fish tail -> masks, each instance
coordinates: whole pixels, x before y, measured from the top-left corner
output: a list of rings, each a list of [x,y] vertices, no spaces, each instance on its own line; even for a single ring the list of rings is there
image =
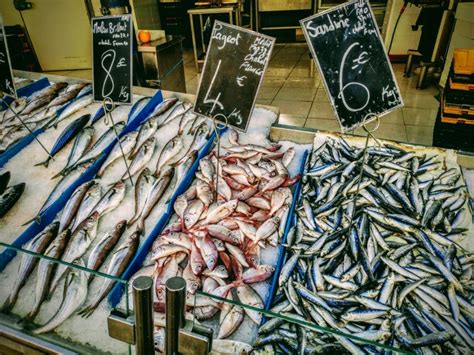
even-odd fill
[[[45,161],[35,164],[34,166],[41,166],[41,165],[45,167],[46,168],[48,167],[50,159],[52,158],[48,157]]]
[[[17,301],[18,293],[16,290],[14,293],[9,296],[3,305],[1,310],[5,313],[9,313],[12,309]]]
[[[142,232],[143,232],[144,228],[144,218],[140,218],[140,220],[139,221],[136,229]]]
[[[36,306],[35,307],[32,311],[31,311],[24,317],[25,321],[32,322],[36,317],[39,312],[40,308],[40,305]]]
[[[88,280],[88,285],[92,282],[94,278],[94,274],[90,273],[89,274],[88,278],[87,282]]]
[[[78,315],[80,315],[84,318],[87,318],[91,316],[98,306],[100,302],[100,301],[93,304],[87,306],[78,312]]]

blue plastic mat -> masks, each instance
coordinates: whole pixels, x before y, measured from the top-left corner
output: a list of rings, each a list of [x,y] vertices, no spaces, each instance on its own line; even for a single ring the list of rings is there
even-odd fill
[[[305,150],[299,172],[301,177],[297,183],[293,195],[293,200],[289,212],[289,216],[285,228],[283,237],[280,245],[278,248],[278,255],[275,270],[270,287],[270,291],[268,297],[265,302],[264,309],[268,311],[270,309],[276,290],[278,287],[278,281],[280,273],[286,257],[285,247],[282,245],[286,243],[287,235],[292,226],[296,223],[296,217],[294,211],[297,205],[299,200],[302,187],[302,183],[304,171],[308,154],[308,150]],[[265,316],[263,316],[260,326],[264,324],[266,320]]]
[[[33,223],[11,244],[16,247],[20,247],[28,242],[54,220],[56,216],[63,208],[77,187],[89,180],[93,179],[118,140],[116,138],[104,151],[94,164],[86,171],[73,183],[66,190],[52,205],[41,214],[39,219],[41,223]],[[119,138],[138,127],[138,121],[143,122],[153,110],[153,108],[163,100],[161,92],[159,90],[142,110],[130,126],[135,126],[133,127],[128,126],[120,133]],[[16,251],[12,249],[6,249],[0,256],[0,273],[7,266],[16,255]]]

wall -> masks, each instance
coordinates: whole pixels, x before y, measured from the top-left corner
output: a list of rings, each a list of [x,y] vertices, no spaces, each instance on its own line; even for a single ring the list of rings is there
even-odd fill
[[[416,31],[412,30],[411,26],[415,24],[421,9],[409,3],[401,17],[396,31],[391,50],[389,54],[393,56],[399,56],[401,55],[406,56],[408,49],[417,49],[419,40],[421,33],[421,27]],[[386,16],[384,21],[386,27],[384,41],[386,48],[388,49],[394,28],[401,8],[403,4],[403,0],[393,0],[388,2]]]
[[[4,24],[4,25],[9,26],[18,25],[22,25],[22,21],[19,13],[15,8],[13,4],[13,0],[0,0],[0,12],[3,18]]]

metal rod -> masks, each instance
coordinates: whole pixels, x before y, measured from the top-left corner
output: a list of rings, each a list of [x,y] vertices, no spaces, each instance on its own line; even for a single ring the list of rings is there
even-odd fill
[[[127,172],[130,181],[132,186],[134,185],[133,182],[128,163],[124,153],[121,141],[116,130],[115,123],[112,116],[111,111],[113,111],[115,107],[115,103],[109,98],[105,98],[103,101],[103,107],[105,115],[105,122],[107,125],[107,117],[109,117],[112,124],[112,127],[119,145],[123,159]],[[110,110],[109,108],[110,105]]]
[[[153,278],[146,276],[140,276],[135,279],[132,285],[133,289],[134,310],[135,316],[135,339],[136,341],[135,346],[136,354],[141,355],[150,354],[154,354],[154,332],[153,309]]]
[[[186,282],[184,278],[180,277],[172,277],[166,281],[166,322],[165,345],[165,354],[170,355],[178,354],[179,338],[179,334],[180,328],[185,324],[185,309],[186,287]]]
[[[9,108],[11,112],[12,111],[15,116],[29,132],[29,133],[33,135],[33,132],[26,124],[17,113],[17,112],[12,109],[10,105],[12,104],[8,105],[8,110]],[[35,134],[33,137],[37,142],[53,161],[55,160],[51,155],[50,153],[41,142],[37,137]],[[14,102],[13,100],[12,103]]]

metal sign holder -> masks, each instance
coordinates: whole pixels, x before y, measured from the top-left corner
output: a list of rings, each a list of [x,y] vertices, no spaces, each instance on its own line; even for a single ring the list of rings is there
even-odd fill
[[[353,225],[353,221],[355,212],[355,204],[357,203],[357,199],[360,191],[360,187],[362,180],[364,168],[366,162],[368,149],[369,139],[373,138],[376,143],[380,145],[379,141],[372,135],[379,127],[380,123],[380,119],[378,115],[372,113],[367,115],[364,119],[365,123],[361,126],[367,134],[364,147],[362,161],[360,165],[360,171],[358,179],[356,193],[354,194],[350,203],[352,205],[352,209],[351,214],[350,221],[347,231],[348,229],[349,234]],[[373,129],[368,129],[367,125],[372,122],[377,123]],[[368,122],[366,121],[371,120]],[[373,119],[370,118],[373,117]]]
[[[27,125],[16,111],[12,109],[11,105],[14,101],[7,106],[7,107],[15,116],[28,131],[29,133],[33,135],[33,132]],[[47,154],[48,155],[50,159],[55,160],[51,155],[49,151],[46,148],[41,142],[35,134],[34,136],[33,136],[36,141]],[[16,97],[12,96],[14,99],[18,99]],[[10,96],[8,95],[4,94],[6,95],[4,96]]]
[[[109,97],[107,97],[103,99],[102,103],[104,111],[105,116],[104,119],[105,124],[108,125],[110,119],[114,133],[119,145],[123,159],[124,161],[128,176],[132,186],[134,185],[127,160],[127,159],[123,150],[122,143],[116,130],[115,123],[111,112],[115,109],[115,104],[113,100]]]
[[[213,124],[213,128],[216,135],[217,145],[216,167],[215,182],[215,199],[217,202],[218,198],[218,191],[219,175],[219,171],[220,143],[220,137],[219,130],[222,130],[229,127],[228,124],[228,120],[226,116],[222,114],[217,114],[211,118]],[[225,123],[220,122],[216,121],[218,116],[222,116],[225,121]]]

